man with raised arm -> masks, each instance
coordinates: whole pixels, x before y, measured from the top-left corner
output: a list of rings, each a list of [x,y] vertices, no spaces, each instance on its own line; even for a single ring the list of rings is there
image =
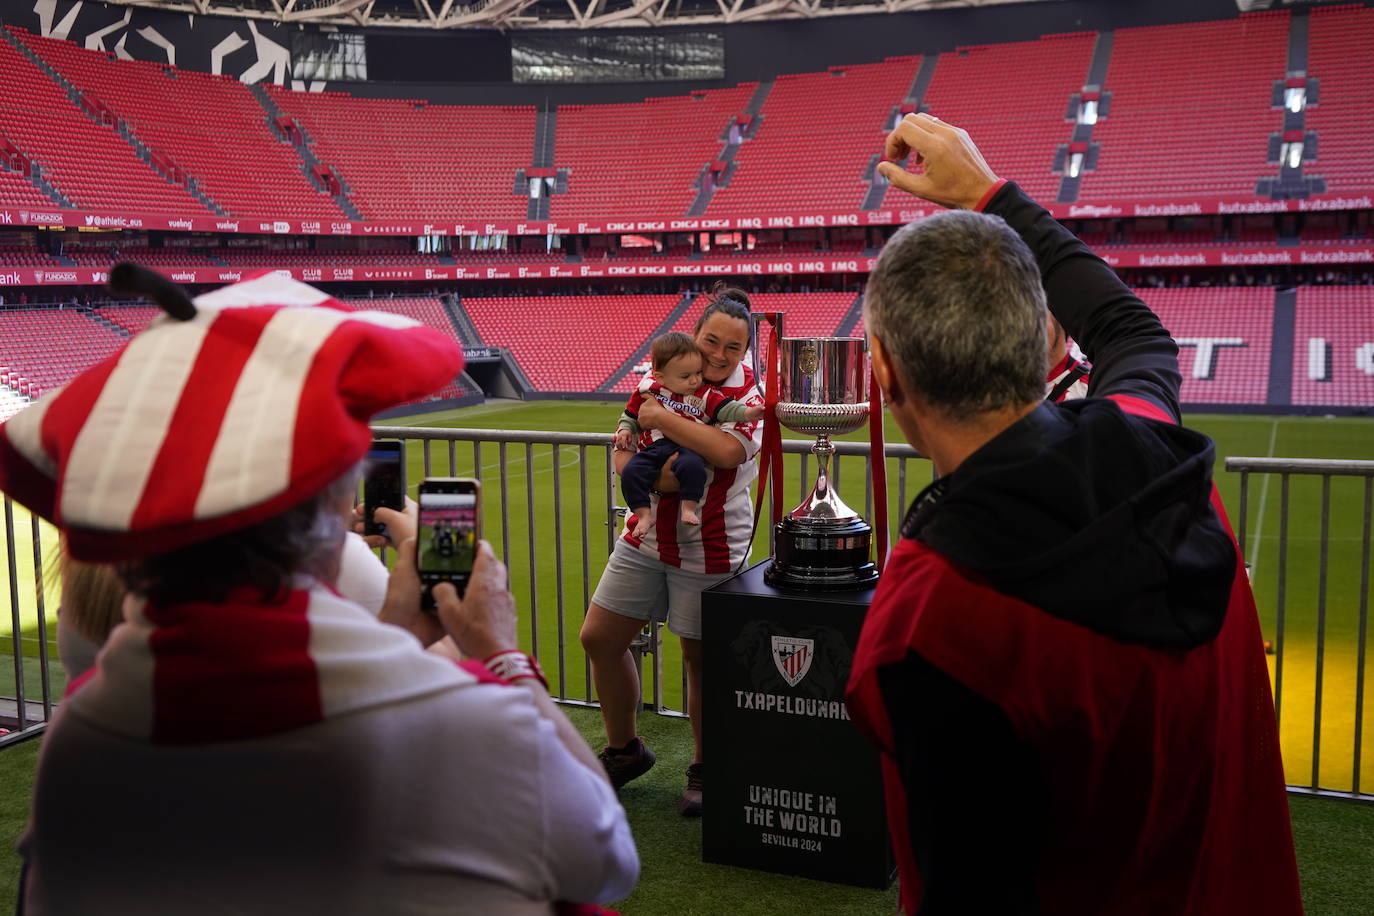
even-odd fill
[[[881,173],[898,187],[953,210],[905,227],[888,242],[869,280],[864,306],[876,376],[906,440],[931,458],[939,477],[911,505],[864,626],[847,691],[851,715],[882,752],[890,824],[902,882],[901,905],[908,914],[1283,914],[1302,912],[1272,700],[1253,599],[1227,518],[1212,483],[1213,444],[1179,424],[1177,347],[1156,316],[1084,245],[1016,187],[995,177],[965,132],[922,113],[906,117],[889,136]],[[1060,405],[1045,403],[1047,298],[1050,310],[1094,364],[1088,398]],[[897,164],[910,154],[924,170],[907,172]]]

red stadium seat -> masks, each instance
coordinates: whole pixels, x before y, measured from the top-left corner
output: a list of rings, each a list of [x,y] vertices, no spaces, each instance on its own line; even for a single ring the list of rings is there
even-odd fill
[[[591,392],[604,382],[610,374],[644,344],[680,299],[674,295],[556,295],[552,296],[464,298],[463,305],[486,345],[508,347],[537,390],[562,392]]]
[[[65,383],[82,371],[107,357],[124,344],[125,339],[77,310],[48,308],[0,310],[0,362],[19,375],[12,387],[33,397]]]
[[[564,105],[557,112],[555,165],[569,170],[568,193],[551,198],[552,218],[587,218],[685,215],[697,194],[695,183],[700,173],[719,153],[730,125],[748,103],[757,84],[747,83],[734,88],[710,90],[678,97],[650,98],[641,103],[606,105]]]
[[[1298,288],[1294,329],[1292,402],[1301,405],[1368,407],[1374,403],[1374,289],[1367,286],[1317,286]]]
[[[727,186],[716,191],[706,214],[741,216],[763,212],[840,211],[860,209],[869,185],[864,180],[864,169],[881,148],[881,138],[891,126],[890,115],[906,98],[920,65],[920,57],[906,57],[881,63],[833,68],[827,72],[781,76],[775,82],[763,106],[757,134],[743,144],[736,157],[737,169]]]
[[[532,165],[535,118],[534,107],[446,106],[406,100],[362,99],[339,93],[302,93],[271,86],[266,89],[275,103],[307,130],[317,155],[347,187],[349,197],[365,219],[520,219],[526,216],[527,198],[514,193],[516,170]]]
[[[1083,200],[1199,197],[1226,195],[1253,197],[1258,179],[1277,174],[1277,165],[1268,162],[1268,137],[1282,127],[1282,117],[1271,105],[1273,83],[1286,75],[1289,16],[1288,11],[1242,15],[1238,19],[1117,30],[1103,91],[1110,93],[1109,113],[1094,127],[1093,140],[1101,149],[1095,171],[1084,173],[1078,196]]]
[[[57,83],[7,41],[0,41],[0,133],[42,170],[44,178],[77,207],[185,214],[209,214],[205,207],[184,188],[155,173],[113,128],[99,123],[69,99]],[[10,32],[25,41],[36,37],[12,26]],[[76,46],[66,42],[54,43],[76,51]]]
[[[941,55],[922,103],[931,114],[967,130],[995,173],[1014,178],[1033,198],[1051,203],[1056,197],[1061,177],[1053,172],[1056,150],[1072,136],[1073,124],[1064,118],[1072,95],[1081,91],[1087,78],[1095,41],[1094,32],[1044,37],[1037,41],[967,47]],[[889,207],[900,206],[912,200],[904,193],[890,188],[883,203]]]
[[[1308,73],[1319,82],[1319,102],[1307,109],[1306,128],[1317,132],[1318,154],[1315,161],[1304,166],[1306,173],[1324,178],[1329,192],[1359,191],[1367,193],[1374,184],[1374,161],[1370,158],[1374,143],[1374,121],[1369,117],[1374,108],[1374,64],[1369,49],[1374,46],[1374,9],[1351,6],[1312,9],[1310,22]]]

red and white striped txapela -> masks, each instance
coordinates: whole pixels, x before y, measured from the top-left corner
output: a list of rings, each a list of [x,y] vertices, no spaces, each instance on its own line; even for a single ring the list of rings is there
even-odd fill
[[[378,411],[424,396],[456,377],[464,362],[457,342],[408,318],[383,312],[351,310],[314,288],[279,275],[265,274],[198,297],[193,321],[158,320],[119,351],[0,425],[0,488],[67,532],[70,552],[82,561],[111,562],[158,554],[254,524],[307,500],[363,457],[372,438],[367,421]]]

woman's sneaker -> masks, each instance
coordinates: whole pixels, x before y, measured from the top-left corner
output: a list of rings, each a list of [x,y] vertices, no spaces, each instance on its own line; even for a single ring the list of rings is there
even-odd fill
[[[599,758],[613,786],[617,791],[624,785],[647,772],[655,763],[656,757],[647,747],[641,738],[637,737],[624,747],[616,748],[607,745],[599,754]]]
[[[697,817],[702,815],[703,778],[703,763],[698,762],[689,765],[686,772],[687,778],[687,785],[683,793],[679,808],[681,815]]]

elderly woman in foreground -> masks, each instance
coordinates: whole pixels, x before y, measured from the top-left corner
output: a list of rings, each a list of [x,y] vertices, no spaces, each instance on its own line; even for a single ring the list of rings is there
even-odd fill
[[[514,604],[502,565],[483,544],[464,598],[447,585],[436,586],[437,616],[420,612],[413,540],[402,544],[380,621],[332,588],[372,413],[434,391],[462,368],[454,342],[394,314],[349,311],[310,287],[267,275],[189,301],[177,291],[155,290],[170,313],[120,352],[0,426],[0,487],[62,528],[77,560],[114,563],[131,596],[94,669],[73,683],[43,743],[30,825],[20,845],[25,862],[23,904],[26,914],[268,913],[547,913],[626,896],[638,876],[638,859],[623,812],[596,758],[549,699],[537,662],[516,649]],[[473,662],[457,664],[423,650],[447,633]]]

